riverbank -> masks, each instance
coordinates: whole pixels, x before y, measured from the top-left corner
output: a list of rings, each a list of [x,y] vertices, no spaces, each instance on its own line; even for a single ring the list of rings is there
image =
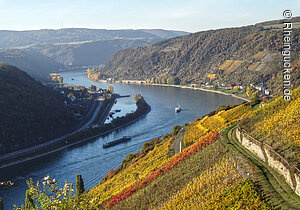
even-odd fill
[[[160,84],[145,84],[148,85],[159,86],[172,87],[183,88],[195,90],[199,90],[209,92],[217,93],[219,94],[231,96],[245,101],[250,102],[250,100],[236,95],[234,94],[227,93],[220,91],[207,89],[203,88],[199,88],[190,86],[176,85]]]
[[[96,128],[91,128],[87,130],[84,132],[77,133],[77,135],[74,135],[67,139],[71,142],[74,141],[78,141],[78,139],[84,139],[88,140],[102,136],[103,136],[113,131],[121,128],[131,124],[135,122],[143,117],[151,111],[151,106],[146,103],[142,97],[141,96],[141,100],[136,101],[137,108],[135,112],[127,114],[126,116],[120,117],[115,118],[112,122],[108,124],[104,124],[103,126]]]
[[[250,102],[250,100],[240,96],[238,96],[234,94],[227,93],[220,91],[208,89],[196,87],[184,85],[179,85],[161,84],[150,84],[145,82],[147,81],[141,80],[129,80],[113,81],[102,80],[98,80],[95,82],[110,83],[119,83],[128,84],[143,85],[154,86],[171,87],[182,88],[187,89],[198,90],[203,91],[216,93],[220,94],[234,97],[245,101]],[[88,77],[88,78],[92,80],[92,79]],[[94,79],[93,81],[95,81]]]
[[[114,127],[107,127],[106,130],[98,131],[96,132],[101,132],[94,135],[90,135],[91,130],[97,131],[97,128],[91,128],[84,130],[80,130],[80,131],[70,136],[65,137],[61,141],[53,143],[54,142],[50,142],[46,145],[42,145],[41,147],[36,147],[32,150],[21,153],[17,155],[8,155],[5,157],[0,158],[0,169],[23,163],[29,161],[57,152],[72,146],[89,141],[98,137],[104,136],[115,130],[116,130],[131,124],[143,117],[151,111],[151,107],[145,101],[145,111],[139,114],[133,119],[122,123],[117,125],[111,125]],[[100,117],[98,123],[103,123],[107,117],[114,103],[118,96],[114,96],[109,102],[102,104],[101,115],[103,117]],[[84,134],[85,130],[86,131],[89,136],[87,137],[81,137],[80,134]],[[110,126],[110,124],[104,126]]]
[[[98,101],[95,101],[94,113],[91,118],[75,131],[55,139],[46,142],[41,144],[17,151],[0,156],[0,169],[19,164],[28,161],[59,151],[76,144],[75,141],[73,144],[69,144],[66,140],[69,136],[75,135],[76,133],[81,132],[87,128],[90,124],[96,121],[104,122],[110,110],[114,103],[117,96],[109,100],[106,100],[102,102]]]

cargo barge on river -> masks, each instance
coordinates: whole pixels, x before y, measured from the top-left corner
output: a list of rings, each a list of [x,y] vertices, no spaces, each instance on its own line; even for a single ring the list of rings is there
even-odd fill
[[[130,136],[123,136],[122,138],[109,142],[105,144],[103,144],[103,148],[106,148],[114,146],[121,143],[126,142],[132,139],[131,138]]]

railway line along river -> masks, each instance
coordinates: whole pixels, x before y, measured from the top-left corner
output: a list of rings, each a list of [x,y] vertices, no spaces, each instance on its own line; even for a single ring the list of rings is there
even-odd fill
[[[127,113],[135,110],[136,106],[133,99],[136,94],[140,93],[151,107],[151,112],[136,122],[113,132],[104,137],[100,137],[83,144],[77,145],[47,156],[17,166],[13,166],[9,168],[0,169],[0,181],[12,180],[15,184],[11,187],[0,188],[0,196],[4,200],[5,209],[12,209],[13,204],[23,204],[27,187],[26,180],[31,177],[38,182],[44,176],[49,174],[63,186],[65,180],[74,183],[76,179],[76,174],[81,174],[84,180],[86,190],[90,189],[98,183],[101,179],[110,169],[115,168],[120,164],[127,154],[136,152],[142,148],[143,144],[153,138],[164,134],[171,131],[176,124],[182,125],[187,122],[193,121],[195,118],[199,118],[221,105],[234,104],[238,104],[243,102],[242,100],[231,96],[197,90],[169,87],[120,84],[111,84],[114,88],[114,92],[124,95],[130,94],[130,97],[122,98],[118,99],[117,103],[113,106],[112,110],[120,109],[116,116],[124,115]],[[83,85],[87,87],[92,84],[102,88],[107,88],[108,83],[99,83],[88,80],[85,71],[67,71],[61,73],[65,83],[70,83],[76,85]],[[132,140],[103,150],[102,145],[110,141],[120,138],[124,136],[131,136]],[[179,103],[183,108],[181,112],[175,114],[174,109]]]

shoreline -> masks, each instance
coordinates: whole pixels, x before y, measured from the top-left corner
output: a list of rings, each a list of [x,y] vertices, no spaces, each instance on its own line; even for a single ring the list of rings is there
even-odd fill
[[[43,143],[26,148],[10,153],[5,154],[0,156],[0,169],[8,167],[14,165],[43,156],[52,153],[52,151],[58,151],[72,145],[73,144],[64,145],[66,140],[69,136],[75,135],[77,133],[82,131],[88,127],[92,122],[89,122],[96,120],[92,118],[95,118],[94,114],[98,115],[100,114],[112,104],[114,104],[115,98],[111,101],[105,104],[102,104],[106,102],[98,103],[100,102],[96,101],[96,105],[97,105],[94,110],[94,112],[89,120],[90,121],[85,122],[81,127],[76,130],[52,140],[47,141]],[[102,116],[100,117],[105,117],[105,120],[107,116]],[[44,154],[39,154],[42,153]]]
[[[41,150],[32,151],[32,155],[25,153],[24,156],[28,155],[29,156],[19,160],[18,159],[10,162],[9,161],[10,158],[7,158],[8,162],[9,163],[4,163],[0,165],[0,169],[1,169],[13,166],[27,162],[41,157],[46,156],[51,154],[62,150],[75,145],[92,140],[92,139],[100,137],[106,135],[111,132],[133,123],[140,119],[146,115],[151,111],[151,107],[148,103],[147,106],[147,111],[140,116],[124,124],[106,131],[87,138],[82,139],[69,144],[52,149],[46,152],[42,152],[43,148],[44,149],[50,148],[46,146],[40,149]],[[107,110],[105,111],[109,110],[114,102],[113,100],[113,103],[108,104]],[[41,154],[37,153],[41,152]],[[22,155],[19,156],[22,157]],[[56,145],[51,145],[54,146]],[[38,154],[33,154],[36,153]]]
[[[156,86],[173,87],[181,88],[186,89],[198,90],[203,91],[216,93],[220,94],[234,97],[245,101],[250,102],[250,100],[233,94],[221,92],[221,91],[205,89],[206,88],[200,88],[187,86],[177,85],[160,84],[146,84],[149,85]]]
[[[173,87],[187,89],[204,91],[209,92],[216,93],[220,94],[234,97],[245,101],[250,102],[250,100],[233,94],[221,92],[222,91],[213,90],[202,88],[189,86],[179,85],[161,84],[147,84],[146,81],[142,80],[125,80],[118,82],[110,82],[106,80],[96,80],[96,81],[91,79],[87,76],[89,80],[97,82],[106,83],[115,83],[126,84],[143,85],[154,86],[169,87]]]

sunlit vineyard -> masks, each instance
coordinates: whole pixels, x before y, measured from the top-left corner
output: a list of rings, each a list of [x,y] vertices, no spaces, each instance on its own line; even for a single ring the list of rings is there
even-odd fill
[[[212,209],[210,210],[219,209],[254,209],[252,210],[261,209],[259,210],[268,209],[272,209],[272,208],[260,199],[260,196],[254,185],[252,181],[248,179],[244,180],[246,181],[241,182],[236,186],[232,187],[228,189],[223,193],[219,193],[214,199],[207,203],[207,207],[204,208],[207,209]]]
[[[222,108],[202,119],[198,119],[188,125],[183,138],[185,149],[181,152],[172,156],[170,152],[170,148],[177,136],[180,126],[174,132],[154,145],[154,149],[145,153],[141,153],[133,158],[129,158],[123,168],[119,171],[103,181],[97,186],[92,189],[81,196],[76,205],[77,208],[85,207],[94,208],[109,208],[118,209],[118,207],[134,206],[137,202],[136,198],[141,197],[145,189],[151,189],[152,193],[156,186],[151,184],[158,180],[162,181],[165,175],[172,171],[176,171],[176,167],[195,154],[199,153],[210,144],[217,140],[218,132],[244,118],[254,117],[258,115],[261,109],[254,109],[249,106],[249,102],[235,107],[231,107],[226,111]],[[163,202],[153,204],[149,203],[151,208],[170,209],[219,209],[234,208],[263,209],[267,208],[266,204],[262,202],[252,182],[239,174],[236,164],[231,157],[227,156],[221,161],[215,162],[208,167],[190,177],[184,186],[177,187],[170,195],[164,194],[158,201],[162,198]],[[283,128],[299,121],[295,116],[299,116],[300,100],[296,99],[288,105],[280,100],[275,100],[265,106],[265,112],[270,113],[269,121],[265,120],[260,132],[266,132],[270,130],[276,130],[275,125]],[[271,103],[276,104],[276,108],[281,107],[289,108],[278,111],[271,109]],[[294,138],[300,131],[296,127],[289,137]],[[288,125],[282,124],[281,119],[282,115],[287,117],[283,121]]]
[[[207,137],[202,139],[198,142],[195,144],[187,148],[182,152],[169,159],[169,161],[161,166],[151,173],[144,179],[140,181],[135,183],[129,187],[127,188],[117,195],[111,198],[109,202],[106,206],[109,206],[117,203],[131,195],[132,193],[138,190],[147,184],[155,179],[159,176],[173,168],[176,165],[181,162],[186,158],[198,151],[204,147],[210,144],[217,139],[218,135],[218,133],[217,132],[213,132],[208,136]]]
[[[202,138],[206,136],[211,132],[215,131],[219,131],[226,127],[251,114],[251,109],[248,104],[245,104],[241,105],[226,111],[223,110],[212,116],[206,116],[202,119],[200,120],[196,120],[189,125],[188,130],[185,134],[184,137],[184,142],[187,146],[192,144],[196,142]]]
[[[199,176],[193,179],[188,185],[171,197],[169,201],[162,205],[157,209],[221,209],[235,207],[245,208],[248,207],[262,207],[265,205],[260,200],[258,195],[253,191],[253,187],[250,183],[246,182],[248,184],[242,184],[241,187],[234,187],[245,180],[243,178],[237,171],[235,162],[229,158],[225,158],[220,164],[217,164],[212,168],[204,172]]]
[[[300,146],[300,97],[289,104],[286,108],[282,109],[278,112],[275,114],[271,115],[268,117],[266,117],[264,121],[257,124],[257,130],[261,131],[267,134],[268,137],[271,137],[280,139],[283,141],[290,141],[294,143],[299,146]]]
[[[117,203],[126,198],[130,195],[172,168],[179,163],[191,155],[210,144],[218,138],[218,132],[212,132],[211,134],[194,144],[187,148],[182,152],[170,158],[168,154],[169,149],[169,145],[173,140],[170,138],[160,143],[151,151],[143,157],[139,159],[117,174],[105,182],[100,184],[82,196],[82,205],[86,206],[88,205],[92,207],[108,207]],[[81,205],[79,203],[78,207],[79,209]]]
[[[240,126],[256,139],[266,143],[273,147],[279,154],[286,158],[289,162],[294,164],[300,166],[300,155],[299,157],[300,148],[300,88],[296,88],[292,93],[291,97],[292,101],[285,101],[283,97],[279,97],[267,103],[261,108],[255,110],[250,118],[243,119]]]
[[[166,141],[162,141],[156,148],[140,159],[132,164],[130,166],[114,176],[102,184],[99,185],[90,190],[86,196],[87,198],[91,197],[94,198],[89,201],[91,206],[101,206],[104,202],[108,200],[112,197],[120,193],[125,189],[129,187],[136,182],[144,178],[151,172],[157,168],[163,165],[168,159],[168,149],[171,138]]]

